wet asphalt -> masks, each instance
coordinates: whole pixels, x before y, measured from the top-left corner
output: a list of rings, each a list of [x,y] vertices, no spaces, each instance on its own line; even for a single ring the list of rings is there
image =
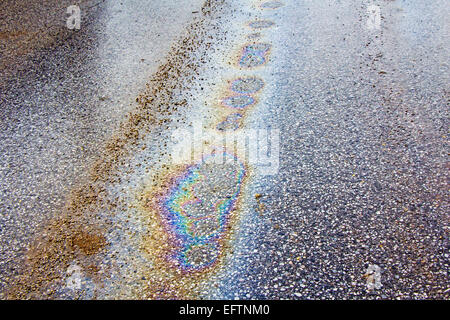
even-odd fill
[[[178,34],[183,31],[201,6],[201,1],[174,1],[170,2],[134,1],[119,2],[113,1],[85,1],[80,3],[82,21],[80,30],[69,30],[66,26],[66,8],[73,3],[69,1],[22,2],[2,2],[2,28],[5,32],[3,55],[7,66],[2,70],[0,99],[1,103],[1,155],[0,160],[1,184],[0,275],[0,287],[4,289],[14,276],[19,273],[18,269],[28,245],[49,219],[60,214],[70,190],[86,178],[92,162],[98,158],[106,141],[132,107],[138,93],[166,55]],[[13,35],[24,29],[32,34],[17,38]],[[48,35],[50,40],[42,41],[41,36]],[[11,48],[20,48],[12,52]]]
[[[163,298],[275,299],[436,299],[449,298],[448,187],[449,10],[445,0],[422,2],[380,0],[374,3],[381,9],[380,28],[369,29],[366,1],[234,1],[219,1],[202,9],[203,1],[111,1],[82,3],[83,21],[80,31],[67,31],[62,18],[52,36],[52,44],[34,41],[29,52],[15,55],[4,50],[2,56],[15,61],[3,69],[1,82],[0,207],[0,287],[5,297],[36,298]],[[280,130],[279,169],[269,177],[248,170],[235,206],[231,237],[224,237],[224,253],[219,263],[199,276],[180,273],[155,260],[165,239],[153,225],[159,209],[152,201],[169,188],[161,180],[173,174],[168,157],[171,132],[200,118],[213,125],[229,111],[210,105],[224,97],[226,80],[244,76],[258,76],[265,84],[253,105],[247,108],[240,126],[276,129]],[[143,113],[155,115],[156,120],[130,121],[141,133],[139,142],[130,143],[129,154],[111,158],[119,164],[108,178],[96,173],[98,161],[107,162],[117,150],[108,144],[130,112],[141,106],[156,105]],[[252,41],[272,46],[263,65],[244,69],[235,61],[240,49]],[[73,228],[52,222],[68,210],[70,225],[86,224],[102,230],[102,241],[87,241],[93,233],[79,237],[67,242]],[[85,206],[72,199],[73,190],[87,186],[102,196],[99,204]],[[153,76],[167,60],[179,68],[181,74]],[[74,270],[81,267],[82,289],[70,287],[67,280]],[[270,21],[267,28],[254,30],[246,24],[257,19]],[[47,279],[36,280],[32,271],[22,269],[24,259],[30,260],[30,269],[40,271]],[[181,39],[186,30],[192,30],[192,43]],[[140,209],[141,198],[153,205]],[[33,286],[24,286],[19,279],[37,283]],[[57,227],[64,231],[61,244]],[[154,83],[164,89],[151,91]],[[153,182],[156,192],[147,190]],[[48,254],[49,259],[33,259]],[[199,66],[190,73],[191,65]]]

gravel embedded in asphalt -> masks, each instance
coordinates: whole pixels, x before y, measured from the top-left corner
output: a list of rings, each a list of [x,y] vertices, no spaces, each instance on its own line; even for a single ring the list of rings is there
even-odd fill
[[[125,4],[109,1],[87,4],[82,28],[69,37],[61,28],[52,45],[38,40],[22,57],[7,52],[10,60],[25,61],[26,69],[10,65],[1,80],[1,158],[0,289],[4,298],[72,298],[322,299],[449,299],[448,230],[448,35],[448,5],[442,0],[425,3],[379,0],[381,19],[379,28],[369,28],[366,1],[291,1],[243,0],[153,2],[133,0]],[[226,170],[190,172],[189,167],[172,163],[173,133],[201,120],[203,128],[222,134],[258,128],[280,129],[279,169],[269,176],[238,149],[234,150],[244,174],[231,180]],[[210,155],[221,151],[216,141],[201,144]],[[209,221],[193,215],[208,203]],[[206,162],[194,152],[194,164]]]

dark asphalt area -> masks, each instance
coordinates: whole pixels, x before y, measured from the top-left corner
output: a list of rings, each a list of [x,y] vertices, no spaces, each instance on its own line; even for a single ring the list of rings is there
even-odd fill
[[[244,299],[450,299],[449,276],[449,57],[450,29],[448,1],[442,0],[424,1],[380,0],[373,2],[381,8],[381,25],[373,30],[367,29],[367,2],[362,0],[301,0],[265,1],[261,0],[189,1],[79,1],[83,15],[81,30],[68,30],[65,24],[68,1],[7,1],[0,3],[0,298],[18,297],[23,298],[187,298]],[[171,175],[162,152],[172,131],[191,118],[203,116],[209,92],[212,99],[226,89],[217,85],[239,48],[228,48],[245,36],[247,42],[257,41],[267,52],[267,63],[255,71],[265,85],[248,116],[237,116],[235,125],[280,129],[279,171],[271,176],[248,175],[239,200],[239,216],[228,252],[214,270],[203,278],[156,269],[148,236],[157,230],[139,220],[133,198],[143,175]],[[77,268],[82,265],[85,291],[73,292],[65,287],[70,268]],[[66,235],[89,224],[107,226],[101,236],[83,231],[71,238]],[[269,20],[260,30],[249,32],[248,20]],[[102,170],[113,162],[118,168],[105,179]],[[115,138],[118,128],[127,132],[126,139]],[[133,118],[135,107],[149,115]],[[74,197],[86,185],[93,189]],[[59,219],[67,210],[71,215],[69,220]],[[94,205],[100,196],[107,205]],[[124,156],[119,146],[133,154]],[[39,273],[45,274],[46,280],[36,279]],[[181,64],[167,67],[171,60]],[[51,239],[34,243],[35,238]],[[252,68],[245,75],[254,76]],[[61,222],[61,232],[54,231]]]

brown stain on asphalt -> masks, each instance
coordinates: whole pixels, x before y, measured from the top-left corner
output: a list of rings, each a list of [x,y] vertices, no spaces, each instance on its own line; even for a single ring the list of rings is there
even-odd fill
[[[172,94],[175,89],[187,90],[198,74],[198,68],[207,61],[202,58],[196,58],[192,55],[204,47],[201,53],[206,54],[213,40],[212,36],[208,36],[209,26],[208,22],[212,14],[218,11],[225,0],[216,1],[206,0],[202,8],[202,17],[193,22],[187,30],[187,35],[178,43],[173,46],[164,64],[160,66],[147,85],[147,89],[137,97],[138,107],[129,114],[116,133],[105,145],[104,151],[92,167],[88,180],[72,191],[68,197],[65,208],[39,232],[25,254],[25,263],[18,276],[11,280],[5,295],[6,299],[29,299],[54,298],[56,290],[60,287],[65,271],[73,260],[77,259],[86,270],[95,275],[99,268],[92,264],[93,256],[100,255],[108,244],[104,234],[110,227],[93,213],[96,208],[103,207],[113,214],[118,204],[105,199],[105,184],[120,180],[117,170],[120,165],[126,163],[128,157],[138,147],[142,138],[153,129],[164,126],[179,109],[187,107],[187,100],[178,99]]]

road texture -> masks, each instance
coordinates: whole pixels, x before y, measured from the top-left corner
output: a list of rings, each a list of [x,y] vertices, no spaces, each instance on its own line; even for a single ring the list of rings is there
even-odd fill
[[[2,298],[137,299],[449,299],[448,187],[449,9],[445,0],[423,1],[379,0],[371,6],[363,0],[296,0],[138,1],[81,1],[82,23],[80,31],[65,30],[65,3],[46,11],[41,5],[2,5],[2,47],[0,172],[1,176],[0,283]],[[40,39],[23,31],[40,25],[45,35]],[[258,144],[256,162],[252,141]],[[238,137],[234,144],[228,144],[229,137]],[[187,147],[187,159],[179,157]],[[247,144],[238,141],[248,135]]]

